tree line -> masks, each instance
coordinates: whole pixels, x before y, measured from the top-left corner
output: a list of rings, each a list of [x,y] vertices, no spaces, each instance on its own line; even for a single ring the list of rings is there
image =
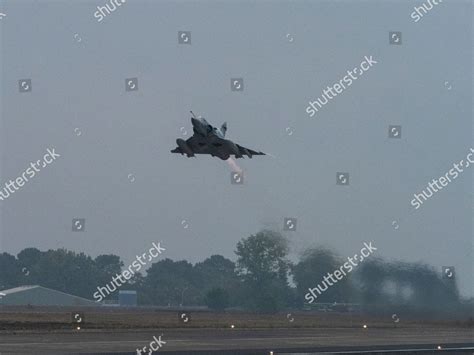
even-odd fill
[[[326,274],[340,268],[345,260],[331,250],[323,248],[312,248],[305,251],[296,263],[289,260],[289,246],[287,240],[277,231],[263,230],[238,242],[235,249],[236,262],[219,255],[213,255],[194,265],[185,260],[174,261],[167,258],[154,263],[143,273],[136,273],[120,290],[137,290],[139,304],[174,307],[185,306],[207,306],[212,309],[221,311],[231,307],[260,312],[275,312],[280,310],[308,308],[304,296],[321,281]],[[368,311],[405,308],[413,312],[452,312],[463,309],[455,278],[449,279],[431,267],[422,263],[387,262],[375,256],[371,256],[358,265],[351,274],[337,282],[318,296],[317,303],[358,304]],[[103,286],[123,270],[124,263],[117,255],[100,255],[95,258],[63,249],[41,251],[35,248],[28,248],[21,251],[16,257],[7,253],[0,254],[0,290],[25,285],[35,284],[90,299],[99,286]],[[108,300],[118,299],[118,291],[108,296]]]

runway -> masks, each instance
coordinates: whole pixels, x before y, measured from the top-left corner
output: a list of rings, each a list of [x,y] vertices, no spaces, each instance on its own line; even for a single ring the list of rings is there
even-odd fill
[[[136,349],[146,347],[156,337],[160,336],[165,343],[157,353],[180,355],[193,353],[200,354],[237,354],[242,355],[259,354],[286,354],[319,353],[330,352],[334,353],[349,352],[358,353],[371,350],[380,353],[387,351],[409,349],[442,352],[450,348],[458,348],[457,353],[474,354],[474,334],[471,328],[443,328],[435,327],[362,329],[351,328],[271,329],[245,330],[233,329],[168,329],[120,331],[107,331],[87,330],[83,331],[33,332],[0,333],[0,353],[4,355],[10,353],[52,353],[103,354],[107,353],[122,354],[137,354]]]

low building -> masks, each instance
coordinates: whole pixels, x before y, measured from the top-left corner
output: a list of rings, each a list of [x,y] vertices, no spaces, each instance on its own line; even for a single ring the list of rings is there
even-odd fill
[[[119,305],[122,306],[137,306],[137,293],[136,291],[126,290],[120,290],[119,293]]]
[[[0,305],[12,305],[19,306],[23,305],[44,306],[96,306],[101,305],[94,301],[55,290],[36,285],[30,286],[22,286],[6,290],[0,291]]]

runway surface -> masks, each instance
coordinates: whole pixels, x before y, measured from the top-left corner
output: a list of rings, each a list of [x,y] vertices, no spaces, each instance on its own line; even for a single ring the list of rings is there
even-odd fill
[[[189,354],[194,351],[198,354],[270,354],[270,350],[275,354],[290,353],[340,352],[345,351],[378,350],[378,354],[382,350],[414,348],[442,352],[436,348],[465,348],[456,353],[474,354],[474,332],[472,328],[460,328],[422,327],[398,328],[394,327],[371,329],[356,328],[268,329],[250,330],[228,329],[181,329],[114,331],[85,330],[66,332],[32,332],[0,333],[0,353],[4,355],[10,353],[69,353],[89,353],[108,353],[137,354],[136,348],[148,347],[154,336],[166,342],[157,353]]]

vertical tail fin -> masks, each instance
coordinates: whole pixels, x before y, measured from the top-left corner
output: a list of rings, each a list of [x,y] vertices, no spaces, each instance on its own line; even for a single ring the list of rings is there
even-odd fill
[[[225,136],[227,129],[227,124],[228,123],[224,122],[221,127],[220,129],[223,135],[224,136]]]

